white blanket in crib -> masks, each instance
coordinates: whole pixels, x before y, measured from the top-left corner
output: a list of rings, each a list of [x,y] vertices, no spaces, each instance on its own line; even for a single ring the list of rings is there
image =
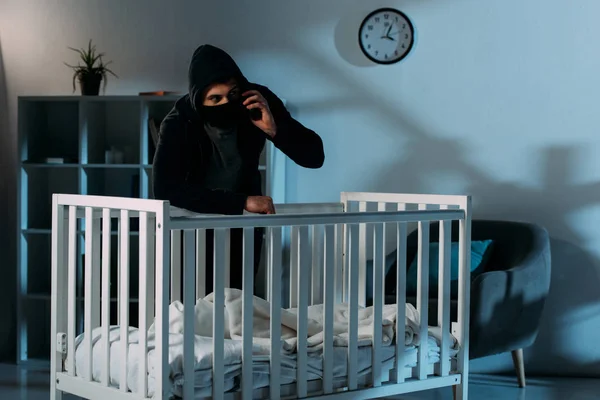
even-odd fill
[[[194,350],[194,384],[197,396],[210,396],[212,387],[213,319],[214,306],[212,294],[195,303]],[[241,373],[242,337],[242,291],[235,289],[225,289],[225,331],[224,340],[225,390],[234,389],[235,379]],[[253,297],[253,346],[254,388],[262,387],[268,384],[270,347],[270,304],[261,298]],[[183,303],[174,301],[169,308],[169,355],[171,390],[175,395],[181,395],[183,384]],[[296,359],[297,309],[281,310],[281,384],[294,382],[296,374]],[[307,342],[309,379],[319,379],[322,375],[323,327],[323,306],[310,306],[309,311]],[[349,305],[339,304],[334,307],[334,377],[343,377],[347,372],[347,358]],[[373,307],[358,309],[359,375],[370,372],[373,338]],[[394,348],[390,347],[395,335],[396,305],[385,305],[382,324],[382,361],[386,362],[394,358]],[[139,372],[140,348],[138,342],[137,329],[130,328],[127,371],[129,389],[137,393],[140,384]],[[418,345],[418,314],[412,305],[406,304],[406,327],[404,335],[406,350],[410,355],[407,366],[412,366],[412,353],[416,364],[415,345]],[[119,386],[122,363],[119,328],[112,326],[109,334],[110,342],[111,366],[110,371],[111,385]],[[157,359],[153,324],[148,331],[148,394],[153,395]],[[100,328],[93,330],[93,380],[100,381],[102,377],[103,351]],[[76,373],[80,376],[84,375],[85,351],[81,345],[83,335],[79,335],[76,345]],[[428,354],[430,363],[439,360],[439,340],[430,341]],[[430,339],[436,338],[430,331]]]

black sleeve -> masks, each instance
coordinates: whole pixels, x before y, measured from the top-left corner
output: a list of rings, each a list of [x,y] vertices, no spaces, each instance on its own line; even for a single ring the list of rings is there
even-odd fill
[[[266,137],[273,142],[273,144],[298,165],[307,168],[317,169],[323,166],[325,157],[323,143],[321,137],[313,131],[307,128],[293,118],[285,107],[282,101],[273,93],[267,90],[265,96],[274,119],[277,126],[277,132],[274,138]]]
[[[161,124],[158,143],[153,162],[153,190],[155,199],[168,200],[173,206],[200,213],[238,215],[243,213],[247,197],[248,196],[223,190],[210,190],[193,183],[187,182],[187,164],[186,157],[188,153],[185,150],[185,125],[176,114],[168,117]]]

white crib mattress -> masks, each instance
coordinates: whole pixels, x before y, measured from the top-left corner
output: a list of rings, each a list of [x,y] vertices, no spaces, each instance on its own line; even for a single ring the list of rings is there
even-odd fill
[[[129,328],[129,345],[126,363],[122,353],[119,326],[112,326],[109,331],[110,349],[110,365],[109,369],[110,385],[116,388],[120,386],[122,368],[126,365],[128,389],[133,392],[138,392],[140,387],[140,360],[139,331],[133,327]],[[212,393],[212,338],[195,335],[195,350],[194,383],[196,398],[210,397]],[[242,341],[226,339],[224,344],[225,350],[225,392],[234,391],[239,388],[242,370],[241,358],[242,350]],[[176,397],[182,397],[184,379],[183,372],[183,335],[171,333],[169,354],[170,362],[171,393]],[[104,345],[100,328],[96,328],[92,335],[92,380],[100,383],[103,378],[104,354]],[[269,357],[264,355],[253,356],[253,387],[256,389],[268,387],[270,378],[270,366]],[[348,347],[335,346],[333,368],[334,382],[335,386],[343,386],[347,378]],[[295,354],[281,354],[280,385],[287,385],[296,381],[297,367]],[[76,340],[75,375],[87,379],[86,366],[88,360],[83,341],[83,335],[79,335]],[[371,373],[372,361],[372,346],[363,346],[358,349],[358,377],[366,377]],[[393,368],[395,359],[395,346],[381,346],[382,380],[387,382],[389,371]],[[148,343],[148,372],[147,377],[148,395],[153,396],[155,385],[155,348],[152,338]],[[308,381],[321,379],[323,375],[322,353],[308,356]],[[438,339],[431,333],[428,339],[428,362],[431,366],[439,361],[439,350]],[[412,345],[405,348],[405,368],[416,367],[418,346]],[[457,354],[454,349],[450,356]]]
[[[197,300],[194,311],[194,383],[197,397],[210,396],[212,391],[213,315],[214,306],[213,295]],[[242,291],[235,289],[225,289],[224,339],[225,391],[234,390],[239,383],[242,364]],[[398,335],[396,331],[396,305],[384,305],[381,324],[381,363],[393,365],[395,354],[394,341],[404,339],[406,368],[416,366],[419,337],[418,313],[411,304],[406,304],[405,331]],[[264,300],[254,296],[253,303],[253,387],[258,388],[269,386],[271,305]],[[129,327],[129,344],[126,358],[120,342],[120,326],[112,326],[109,331],[110,353],[110,384],[118,388],[121,378],[121,369],[126,365],[128,389],[137,393],[141,379],[139,375],[139,362],[141,355],[137,328]],[[174,395],[180,396],[183,385],[183,344],[184,310],[182,302],[174,301],[169,308],[169,357],[171,390]],[[281,385],[295,382],[297,371],[297,342],[298,317],[296,309],[281,309],[280,317],[281,327]],[[324,336],[323,305],[315,305],[308,308],[307,334],[308,380],[317,380],[323,376],[322,358]],[[334,378],[344,381],[347,371],[350,311],[347,304],[335,304],[333,314]],[[358,309],[358,371],[361,376],[370,374],[374,326],[373,307]],[[92,380],[101,381],[105,343],[101,339],[101,327],[92,331]],[[148,328],[148,353],[147,378],[148,394],[153,395],[155,386],[156,348],[154,340],[154,324]],[[76,340],[75,363],[76,375],[87,378],[84,371],[88,361],[81,334]],[[439,360],[440,331],[430,327],[428,341],[428,360],[431,365]],[[453,353],[457,354],[457,342],[453,337]]]

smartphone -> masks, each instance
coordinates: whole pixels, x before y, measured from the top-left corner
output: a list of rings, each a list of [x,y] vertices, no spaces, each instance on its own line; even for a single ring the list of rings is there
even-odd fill
[[[260,109],[255,109],[257,108],[249,110],[248,110],[250,118],[255,121],[260,121],[262,118],[262,113]]]
[[[250,118],[255,121],[258,121],[262,119],[262,113],[260,109],[252,109],[250,110],[246,109],[248,113]],[[251,96],[246,96],[242,101],[242,102],[245,101],[246,97],[247,98]],[[250,89],[245,89],[248,90]]]

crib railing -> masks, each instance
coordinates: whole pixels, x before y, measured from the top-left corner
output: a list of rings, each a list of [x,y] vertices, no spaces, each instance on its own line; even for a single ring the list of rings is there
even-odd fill
[[[169,303],[183,298],[184,312],[183,345],[185,379],[182,398],[194,398],[194,336],[194,304],[203,294],[203,280],[206,269],[212,267],[214,293],[212,398],[225,398],[224,362],[225,304],[224,289],[228,286],[230,233],[232,229],[243,229],[242,378],[239,393],[244,400],[254,396],[252,367],[254,260],[254,227],[265,227],[270,315],[270,385],[262,394],[274,399],[292,393],[299,397],[330,395],[352,398],[369,398],[466,382],[468,351],[468,298],[470,230],[470,200],[466,197],[381,197],[371,194],[344,194],[342,200],[345,212],[318,212],[261,216],[200,216],[170,217],[168,203],[160,201],[56,194],[53,199],[52,318],[52,396],[59,399],[61,390],[89,397],[148,398],[148,327],[154,322],[157,357],[155,397],[167,398],[169,385]],[[410,224],[416,224],[419,231],[417,310],[420,316],[420,340],[414,380],[401,386],[382,386],[384,382],[401,383],[405,381],[404,342],[396,339],[395,367],[388,378],[381,374],[381,329],[384,300],[384,260],[389,248],[385,241],[390,227],[396,233],[397,257],[397,332],[403,334],[405,327],[406,237]],[[126,358],[122,361],[119,391],[112,389],[108,378],[110,374],[111,277],[112,237],[117,235],[118,316],[121,354],[127,354],[129,326],[136,321],[139,328],[139,345],[142,356],[135,393],[127,393],[130,385]],[[283,393],[280,383],[281,349],[281,276],[283,245],[282,238],[288,231],[291,238],[291,304],[297,307],[297,379],[288,393]],[[428,377],[427,341],[428,333],[428,264],[429,223],[441,220],[440,243],[439,325],[443,331],[440,361],[433,378]],[[367,238],[372,230],[374,312],[371,380],[367,384],[380,390],[359,391],[365,386],[358,379],[358,312],[365,299]],[[460,220],[459,318],[452,330],[460,344],[456,374],[450,371],[450,222],[454,220]],[[342,298],[349,303],[349,337],[346,391],[341,393],[333,378],[333,308]],[[323,377],[317,388],[308,379],[307,340],[308,306],[319,302],[323,303],[324,322]],[[77,237],[81,228],[85,232],[84,293],[83,331],[76,332],[77,275]],[[103,346],[101,381],[93,382],[92,331],[100,327]],[[130,319],[131,271],[138,271],[138,320]],[[83,333],[84,366],[83,371],[75,371],[75,337]],[[132,237],[138,235],[138,263],[131,263]],[[203,246],[207,230],[214,230],[214,249]],[[213,266],[207,266],[203,261],[207,251],[214,251]],[[352,202],[359,202],[359,212],[349,212]],[[322,269],[314,263],[314,254],[321,255]],[[418,210],[407,210],[406,204],[414,204],[417,199]],[[368,203],[377,203],[378,211],[368,211]],[[140,225],[137,231],[131,229],[135,220]],[[440,208],[429,209],[428,203]]]
[[[468,359],[470,298],[471,232],[471,196],[448,195],[346,192],[341,195],[346,212],[358,208],[359,212],[364,212],[375,207],[378,211],[395,210],[401,211],[412,210],[426,211],[431,210],[460,210],[465,214],[459,221],[459,244],[458,265],[459,273],[457,322],[451,324],[450,318],[451,298],[451,262],[450,262],[452,219],[439,219],[439,224],[438,297],[437,321],[442,333],[440,348],[440,362],[435,365],[435,373],[439,376],[448,376],[451,368],[449,355],[450,343],[450,332],[455,336],[460,347],[455,370],[462,375],[462,384],[457,387],[456,399],[466,399],[468,395]],[[373,245],[373,290],[375,307],[383,301],[385,283],[382,275],[384,258],[389,252],[386,247],[390,243],[386,239],[387,235],[395,236],[396,260],[396,304],[406,304],[406,287],[407,255],[406,240],[410,225],[410,221],[403,221],[396,224],[386,224],[375,229]],[[421,341],[416,376],[420,379],[427,377],[426,366],[427,351],[424,341],[427,335],[429,308],[429,226],[432,221],[424,219],[417,221],[418,236],[417,267],[417,310],[420,316],[420,333]],[[361,224],[359,228],[359,282],[367,282],[366,260],[370,242],[366,239],[373,228],[370,224]],[[402,382],[403,378],[398,372],[402,361],[400,345],[397,340],[396,358],[395,362],[396,382]],[[399,307],[397,318],[397,332],[402,332],[401,325],[404,320],[404,310]],[[358,289],[360,305],[365,305],[366,285],[360,285]],[[386,225],[393,225],[391,234],[385,229]],[[345,294],[357,292],[345,290]]]

